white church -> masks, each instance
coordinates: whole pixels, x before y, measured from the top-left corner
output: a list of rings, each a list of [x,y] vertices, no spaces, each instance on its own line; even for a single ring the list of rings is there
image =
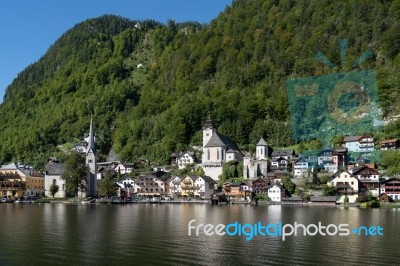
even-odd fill
[[[241,161],[243,157],[234,141],[228,137],[218,132],[210,117],[204,122],[203,128],[202,167],[204,171],[206,176],[209,176],[215,180],[218,180],[220,175],[222,174],[222,164],[234,160]]]

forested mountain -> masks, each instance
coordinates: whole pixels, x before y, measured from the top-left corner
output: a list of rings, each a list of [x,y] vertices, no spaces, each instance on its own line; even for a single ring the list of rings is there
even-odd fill
[[[112,146],[124,160],[133,160],[138,157],[145,157],[156,163],[165,163],[172,151],[186,150],[190,144],[201,145],[201,126],[209,112],[221,132],[235,140],[243,150],[251,149],[262,135],[273,145],[289,145],[294,143],[291,134],[285,82],[289,77],[299,77],[353,70],[352,63],[369,47],[374,53],[374,58],[364,61],[357,69],[373,69],[377,72],[381,107],[385,117],[400,114],[400,1],[396,1],[270,0],[237,0],[208,25],[169,22],[165,25],[152,21],[133,21],[110,15],[82,22],[61,36],[42,58],[22,71],[8,88],[0,109],[0,162],[18,160],[39,165],[50,155],[57,151],[57,146],[81,138],[88,129],[90,115],[94,117],[99,151],[105,156]],[[348,39],[347,63],[343,69],[331,69],[315,59],[316,52],[321,51],[335,64],[340,65],[339,39]],[[400,123],[396,122],[385,129],[382,137],[399,137]]]

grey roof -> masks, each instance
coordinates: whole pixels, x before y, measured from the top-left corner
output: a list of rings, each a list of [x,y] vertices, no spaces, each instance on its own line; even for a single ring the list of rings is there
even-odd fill
[[[271,156],[273,157],[277,157],[284,156],[293,155],[295,154],[293,149],[290,149],[286,150],[277,150],[272,152]]]
[[[2,164],[1,169],[10,170],[18,170],[18,168],[16,164],[14,163],[9,163],[11,164],[3,165]]]
[[[209,176],[201,176],[201,178],[203,178],[205,182],[206,182],[210,183],[215,184],[216,182],[214,179]]]
[[[220,147],[218,146],[228,147],[228,149],[237,150],[238,150],[237,146],[236,145],[233,140],[232,140],[228,137],[222,134],[215,131],[214,131],[210,139],[206,145],[204,146],[207,147]]]
[[[62,175],[64,172],[65,168],[65,164],[63,163],[50,163],[52,164],[47,164],[46,169],[46,173],[49,175]]]
[[[311,202],[336,202],[337,198],[337,196],[311,196],[310,199]]]
[[[266,142],[262,137],[257,144],[257,146],[267,146],[267,143]]]

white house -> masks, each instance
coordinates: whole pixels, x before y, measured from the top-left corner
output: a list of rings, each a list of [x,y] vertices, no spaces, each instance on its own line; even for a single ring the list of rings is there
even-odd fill
[[[176,198],[181,195],[182,191],[181,184],[182,177],[178,176],[172,176],[174,177],[170,177],[170,179],[166,182],[169,182],[170,193],[171,197]]]
[[[299,157],[293,164],[293,173],[294,177],[308,177],[315,169],[317,164],[315,159],[307,158]]]
[[[205,199],[209,199],[212,194],[214,193],[215,189],[215,185],[216,183],[211,177],[207,176],[199,176],[195,181],[195,185],[196,189],[195,192],[195,196],[197,195],[201,198]]]
[[[343,141],[344,145],[350,153],[351,152],[369,152],[374,151],[374,141],[373,137],[365,135],[361,135],[363,136],[346,136]]]
[[[123,176],[123,174],[127,174],[132,172],[134,168],[134,164],[132,163],[123,163],[119,162],[118,165],[116,165],[114,169],[117,173],[121,173]]]
[[[64,173],[65,165],[62,163],[49,163],[51,164],[47,164],[46,168],[45,177],[45,196],[50,197],[52,197],[50,192],[50,188],[53,184],[58,186],[59,188],[58,192],[53,196],[57,198],[62,198],[66,196],[66,184],[65,180],[61,179],[61,175]]]
[[[179,169],[183,169],[187,166],[186,165],[195,163],[196,162],[196,158],[195,157],[194,152],[188,152],[181,153],[176,159],[178,166]]]
[[[344,170],[340,170],[335,174],[328,180],[327,184],[331,186],[335,186],[340,197],[339,201],[343,202],[346,195],[349,199],[349,203],[355,203],[357,198],[358,198],[360,183],[358,179],[353,175],[349,172]]]
[[[274,202],[281,202],[283,194],[284,194],[284,188],[278,183],[273,183],[269,186],[268,187],[268,191],[267,191],[269,199]]]

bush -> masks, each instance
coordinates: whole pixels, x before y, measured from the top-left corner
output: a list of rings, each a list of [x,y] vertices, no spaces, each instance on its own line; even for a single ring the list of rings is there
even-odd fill
[[[344,197],[344,203],[349,203],[349,199],[347,195]]]

